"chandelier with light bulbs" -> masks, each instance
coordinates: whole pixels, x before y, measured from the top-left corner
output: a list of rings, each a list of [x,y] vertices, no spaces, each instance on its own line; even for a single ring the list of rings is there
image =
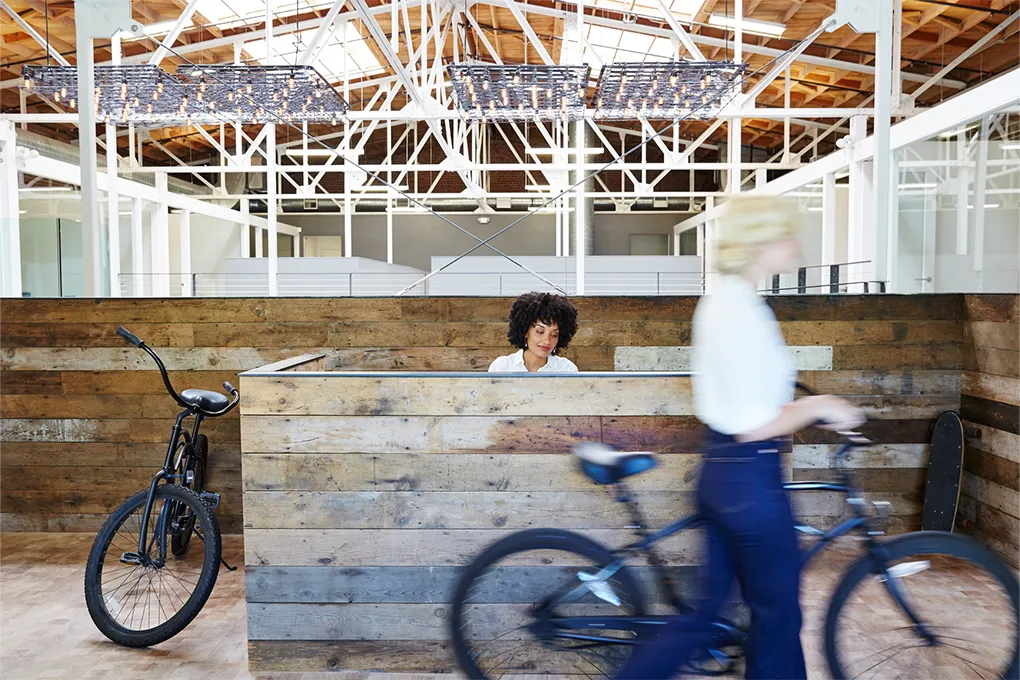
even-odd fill
[[[543,120],[578,120],[584,116],[590,66],[458,64],[449,64],[447,70],[453,89],[457,108],[469,119],[489,122]]]
[[[335,123],[351,109],[338,92],[310,65],[253,66],[223,65],[183,68],[174,76],[153,65],[95,66],[95,114],[97,122],[154,127],[199,124],[240,123],[245,124],[322,122]],[[65,109],[74,111],[78,109],[77,67],[25,65],[22,88]]]
[[[679,61],[675,62],[644,62],[607,64],[601,71],[595,102],[595,117],[603,119],[652,119],[665,120],[714,118],[725,104],[740,91],[741,78],[746,68],[745,64],[709,61]]]

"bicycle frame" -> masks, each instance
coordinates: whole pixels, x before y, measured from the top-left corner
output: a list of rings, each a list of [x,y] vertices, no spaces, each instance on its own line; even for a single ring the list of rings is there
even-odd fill
[[[860,529],[868,542],[868,552],[874,559],[876,573],[887,575],[883,546],[874,538],[885,533],[873,525],[873,519],[865,511],[865,499],[852,483],[849,473],[840,469],[840,482],[801,481],[785,483],[782,487],[788,491],[833,491],[845,494],[853,516],[825,532],[805,524],[796,525],[797,531],[820,539],[803,552],[801,562],[802,568],[834,540]],[[643,527],[643,518],[626,484],[621,481],[614,485],[618,502],[626,505],[640,539],[613,552],[615,560],[601,569],[594,576],[598,579],[606,579],[623,567],[627,558],[644,553],[658,576],[658,585],[680,614],[690,610],[671,586],[663,564],[654,551],[654,545],[681,532],[700,526],[704,520],[698,515],[691,515],[680,519],[653,533],[648,533]],[[609,644],[637,644],[634,640],[564,632],[571,629],[591,629],[625,631],[639,633],[674,620],[676,615],[655,615],[651,616],[578,616],[549,618],[548,623],[559,629],[553,634],[559,638]],[[891,595],[915,625],[922,625],[894,578],[886,578]],[[585,583],[580,583],[563,596],[558,602],[571,602],[588,592]],[[735,640],[743,638],[743,633],[723,622],[717,622],[715,626]],[[853,444],[847,443],[837,450],[836,460],[840,461]]]
[[[179,440],[183,434],[188,448],[198,435],[200,426],[205,417],[195,409],[190,407],[179,413],[176,419],[171,434],[166,455],[162,468],[154,474],[149,487],[144,513],[142,517],[138,540],[138,556],[147,555],[150,547],[146,542],[148,532],[149,518],[153,507],[156,488],[161,481],[166,480],[172,482],[177,480],[180,475],[175,472],[174,463],[174,454],[177,449]],[[166,541],[165,522],[167,521],[168,507],[166,503],[161,510],[156,529],[160,538],[159,543],[159,560],[166,561]],[[182,426],[183,421],[193,414],[195,418],[190,436]]]

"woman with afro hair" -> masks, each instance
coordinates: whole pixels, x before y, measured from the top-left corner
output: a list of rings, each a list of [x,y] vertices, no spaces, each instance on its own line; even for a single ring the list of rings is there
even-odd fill
[[[532,292],[521,295],[513,304],[509,318],[509,328],[507,336],[511,345],[519,349],[516,353],[498,358],[489,366],[489,372],[509,373],[524,372],[577,372],[578,368],[572,361],[556,355],[559,351],[567,348],[577,329],[577,310],[566,297],[547,293]]]

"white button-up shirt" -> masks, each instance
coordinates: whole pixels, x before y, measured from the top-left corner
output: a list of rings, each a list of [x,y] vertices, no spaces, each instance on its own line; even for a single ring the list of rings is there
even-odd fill
[[[488,372],[509,373],[528,372],[523,356],[524,350],[522,349],[513,354],[497,358],[489,365]],[[555,373],[578,372],[577,366],[568,359],[550,354],[545,365],[539,368],[537,372],[548,372]]]
[[[751,432],[773,421],[794,397],[796,371],[792,356],[784,341],[775,316],[752,284],[737,276],[722,277],[718,290],[703,298],[698,304],[693,321],[693,349],[692,364],[695,413],[700,420],[717,432],[729,435],[736,435]]]

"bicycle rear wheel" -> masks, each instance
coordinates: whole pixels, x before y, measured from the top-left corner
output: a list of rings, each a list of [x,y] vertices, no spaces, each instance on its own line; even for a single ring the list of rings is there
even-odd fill
[[[918,631],[891,595],[888,582],[874,574],[872,557],[867,555],[850,566],[836,590],[826,618],[825,639],[827,661],[832,678],[868,680],[915,680],[970,678],[987,680],[1017,677],[1018,633],[1017,616],[1020,605],[1020,587],[1013,572],[988,549],[968,537],[942,532],[922,532],[903,535],[882,544],[889,556],[888,569],[929,634]]]
[[[112,514],[95,539],[86,565],[85,598],[91,618],[102,633],[116,643],[131,647],[145,647],[165,641],[182,631],[202,609],[215,585],[221,553],[220,534],[216,518],[194,492],[179,485],[159,484],[156,489],[144,543],[148,548],[139,554],[138,539],[149,490],[142,490],[127,500]],[[185,507],[193,516],[204,541],[202,550],[190,550],[182,556],[173,556],[170,545],[174,535],[183,530],[174,519],[174,507]],[[160,558],[160,543],[165,545],[165,560]]]
[[[548,674],[587,677],[612,676],[630,655],[638,636],[626,631],[570,629],[571,634],[620,638],[621,643],[596,643],[559,637],[553,619],[564,616],[636,616],[645,613],[640,592],[629,572],[621,567],[605,580],[593,576],[616,559],[607,549],[581,535],[562,530],[542,529],[519,532],[493,544],[468,565],[457,583],[451,605],[450,628],[457,662],[468,677],[476,679]],[[580,586],[582,590],[578,597],[565,602],[565,596]]]
[[[204,489],[204,477],[207,459],[208,447],[208,440],[205,434],[199,434],[191,444],[190,451],[182,460],[178,474],[183,474],[181,484],[199,495]],[[183,555],[187,550],[194,532],[196,517],[183,505],[175,505],[174,510],[182,529],[173,534],[171,546],[173,554],[179,557]]]

